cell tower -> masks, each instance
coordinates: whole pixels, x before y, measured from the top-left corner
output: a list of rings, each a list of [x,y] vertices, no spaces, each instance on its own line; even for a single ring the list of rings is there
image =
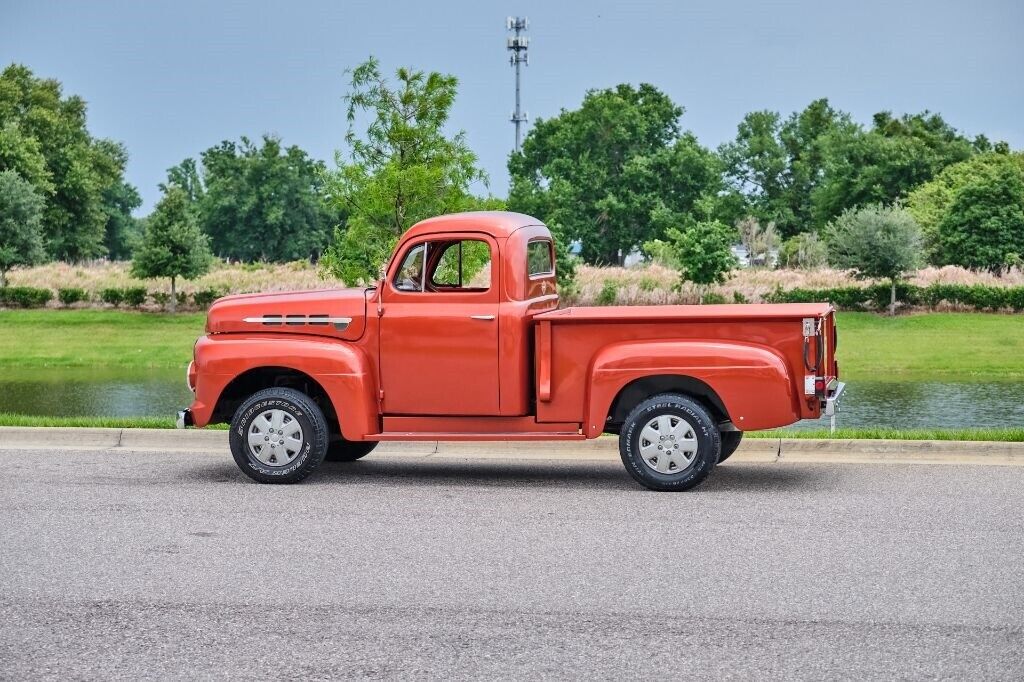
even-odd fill
[[[510,117],[515,129],[515,151],[519,152],[521,144],[521,128],[529,116],[521,110],[521,64],[528,65],[528,46],[529,38],[521,34],[528,29],[528,17],[510,17],[506,21],[506,31],[514,31],[514,36],[507,37],[507,50],[511,52],[509,64],[515,68],[515,109]]]

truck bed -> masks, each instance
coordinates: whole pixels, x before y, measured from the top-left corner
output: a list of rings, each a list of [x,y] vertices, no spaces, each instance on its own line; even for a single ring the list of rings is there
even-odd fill
[[[638,377],[660,377],[644,391],[704,392],[719,409],[719,416],[742,431],[772,428],[820,416],[820,400],[805,391],[807,377],[817,378],[804,361],[809,349],[803,333],[803,319],[820,320],[821,336],[811,341],[811,349],[834,344],[833,306],[825,303],[802,304],[762,304],[580,307],[548,311],[534,316],[537,414],[539,422],[580,422],[589,437],[607,428],[608,402],[614,412],[614,397]],[[834,361],[816,369],[823,376],[836,376]]]
[[[630,306],[574,307],[554,310],[536,315],[534,320],[567,321],[600,321],[607,322],[626,321],[630,322],[645,321],[730,319],[786,319],[823,316],[833,309],[827,303],[800,303],[796,304],[743,304],[697,305]]]

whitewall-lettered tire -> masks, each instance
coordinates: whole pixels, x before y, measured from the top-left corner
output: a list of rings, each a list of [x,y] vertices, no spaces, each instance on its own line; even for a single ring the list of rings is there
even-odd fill
[[[699,484],[717,464],[721,447],[720,434],[714,421],[706,409],[698,402],[688,397],[676,394],[661,394],[643,401],[632,410],[624,422],[619,437],[620,456],[629,474],[638,482],[648,488],[660,491],[680,491],[689,489]]]
[[[232,420],[229,441],[232,454],[239,468],[252,479],[262,483],[296,483],[310,475],[323,461],[328,447],[328,429],[325,417],[314,401],[300,391],[288,388],[270,388],[259,391],[247,399],[238,407]]]

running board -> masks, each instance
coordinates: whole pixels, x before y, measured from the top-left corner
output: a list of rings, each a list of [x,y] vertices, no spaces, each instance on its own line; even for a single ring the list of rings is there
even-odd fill
[[[445,432],[387,432],[377,434],[367,435],[364,440],[379,441],[578,441],[585,440],[586,436],[578,432],[523,432],[489,433]]]

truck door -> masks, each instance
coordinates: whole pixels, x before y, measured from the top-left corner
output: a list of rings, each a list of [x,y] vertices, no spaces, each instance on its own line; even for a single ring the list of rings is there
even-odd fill
[[[384,413],[391,415],[423,415],[474,416],[499,414],[498,319],[498,246],[490,237],[473,233],[448,235],[409,242],[397,259],[398,268],[391,273],[382,293],[383,314],[380,320],[380,358]]]

